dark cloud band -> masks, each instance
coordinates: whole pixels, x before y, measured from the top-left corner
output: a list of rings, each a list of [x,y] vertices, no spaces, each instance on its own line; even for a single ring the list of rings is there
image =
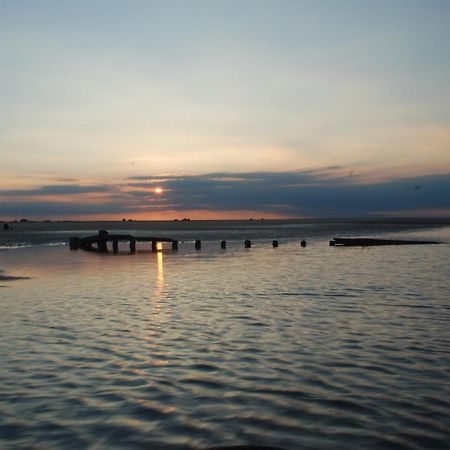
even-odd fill
[[[410,210],[441,210],[450,209],[450,174],[396,179],[377,183],[362,183],[358,177],[346,174],[340,167],[329,167],[324,169],[311,171],[237,173],[216,173],[193,176],[132,177],[122,184],[112,185],[65,185],[43,186],[32,190],[0,192],[2,199],[0,216],[20,215],[39,216],[67,216],[109,214],[129,214],[143,212],[160,212],[164,210],[184,210],[223,211],[226,217],[226,211],[246,210],[280,214],[291,217],[295,216],[330,217],[369,216],[381,211],[385,213],[397,213]],[[84,203],[76,196],[82,194],[101,194],[101,199]],[[42,197],[49,195],[61,196],[61,201],[48,201]],[[37,200],[18,201],[17,196],[31,196]],[[157,185],[163,188],[163,195],[157,195],[154,190]],[[65,202],[63,196],[71,195],[72,202]]]

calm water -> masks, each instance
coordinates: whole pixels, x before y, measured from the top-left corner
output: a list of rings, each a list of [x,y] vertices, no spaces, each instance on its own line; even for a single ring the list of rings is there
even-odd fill
[[[258,444],[278,446],[287,449],[394,449],[450,448],[450,245],[355,248],[329,248],[329,238],[347,235],[450,240],[450,227],[281,222],[277,223],[191,223],[159,224],[107,224],[109,229],[129,228],[144,234],[163,234],[183,240],[178,253],[167,250],[153,254],[144,245],[136,255],[128,255],[124,245],[119,255],[72,252],[62,244],[78,228],[77,234],[99,229],[98,224],[85,225],[63,224],[18,224],[13,232],[0,234],[0,449],[200,449],[216,445]],[[198,237],[204,240],[202,251],[194,251],[192,241]],[[243,249],[243,238],[253,239],[252,249]],[[218,243],[222,238],[230,241],[226,251],[220,249]],[[271,248],[271,240],[279,238],[280,248]],[[309,242],[305,249],[298,244],[303,237]],[[30,277],[15,280],[7,277]]]

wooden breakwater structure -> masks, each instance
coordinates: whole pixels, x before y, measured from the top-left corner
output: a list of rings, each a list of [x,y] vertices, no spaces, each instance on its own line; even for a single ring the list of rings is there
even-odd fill
[[[108,244],[111,244],[112,253],[117,254],[119,251],[119,242],[128,242],[130,253],[136,253],[136,242],[151,242],[151,251],[158,252],[158,243],[170,243],[172,250],[178,250],[179,241],[175,239],[166,237],[144,236],[136,236],[129,234],[111,234],[105,230],[100,230],[97,235],[82,237],[74,236],[70,238],[69,245],[71,250],[76,250],[80,249],[88,251],[103,253],[109,253]],[[433,241],[411,240],[381,239],[370,238],[333,238],[329,243],[330,246],[343,247],[357,247],[395,245],[414,245],[437,244],[441,242]],[[202,246],[202,242],[198,238],[194,243],[195,250],[201,250]],[[248,238],[244,242],[244,247],[248,249],[252,248],[252,243]],[[219,245],[223,249],[227,249],[227,242],[223,239]],[[272,240],[272,247],[278,248],[279,244],[279,240]],[[300,242],[301,247],[306,247],[306,240]]]
[[[112,252],[116,255],[119,251],[119,242],[128,242],[130,253],[136,253],[136,242],[151,242],[151,248],[153,252],[158,252],[158,243],[171,243],[172,250],[178,250],[179,241],[175,239],[166,237],[144,236],[136,236],[129,234],[111,234],[105,230],[100,230],[97,235],[82,237],[74,236],[69,239],[69,245],[71,250],[83,250],[101,253],[109,253],[108,244],[111,244]],[[198,239],[194,241],[194,248],[201,251],[202,245],[202,241]],[[244,242],[244,247],[249,250],[252,246],[252,243],[248,238]],[[227,248],[227,241],[223,240],[219,243],[222,250]],[[272,240],[272,247],[277,248],[279,244],[278,240]],[[300,242],[301,247],[306,247],[306,240]]]
[[[333,238],[329,243],[330,246],[371,246],[394,245],[419,245],[434,244],[438,244],[441,242],[433,241],[409,240],[383,239],[366,238]]]
[[[112,243],[112,249],[113,253],[118,253],[119,249],[119,242],[128,242],[130,251],[130,253],[136,253],[136,242],[151,242],[152,251],[156,252],[158,248],[158,243],[166,242],[171,243],[173,251],[178,249],[178,240],[165,237],[143,236],[136,236],[128,234],[111,234],[105,230],[100,230],[98,235],[83,237],[74,236],[70,238],[69,245],[71,250],[76,250],[80,249],[88,251],[94,251],[102,253],[109,253],[108,243]]]

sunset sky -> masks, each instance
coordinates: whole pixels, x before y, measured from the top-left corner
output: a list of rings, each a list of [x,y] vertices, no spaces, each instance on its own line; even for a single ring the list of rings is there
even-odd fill
[[[136,1],[0,0],[0,218],[104,219],[115,218],[155,219],[190,218],[450,216],[450,4],[449,0],[341,1],[234,0]]]

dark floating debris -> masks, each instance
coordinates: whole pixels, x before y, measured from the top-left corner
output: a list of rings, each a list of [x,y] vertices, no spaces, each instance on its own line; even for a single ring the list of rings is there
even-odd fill
[[[417,245],[434,244],[438,244],[441,242],[433,241],[409,240],[380,239],[368,238],[333,238],[328,245],[333,246],[370,246],[393,245]]]
[[[2,282],[6,281],[25,280],[30,279],[30,277],[17,276],[7,275],[3,275],[4,272],[5,271],[0,269],[0,281]],[[1,287],[6,287],[4,286],[0,286]]]
[[[16,276],[0,275],[0,281],[11,281],[22,280],[26,280],[30,279],[30,277]]]

